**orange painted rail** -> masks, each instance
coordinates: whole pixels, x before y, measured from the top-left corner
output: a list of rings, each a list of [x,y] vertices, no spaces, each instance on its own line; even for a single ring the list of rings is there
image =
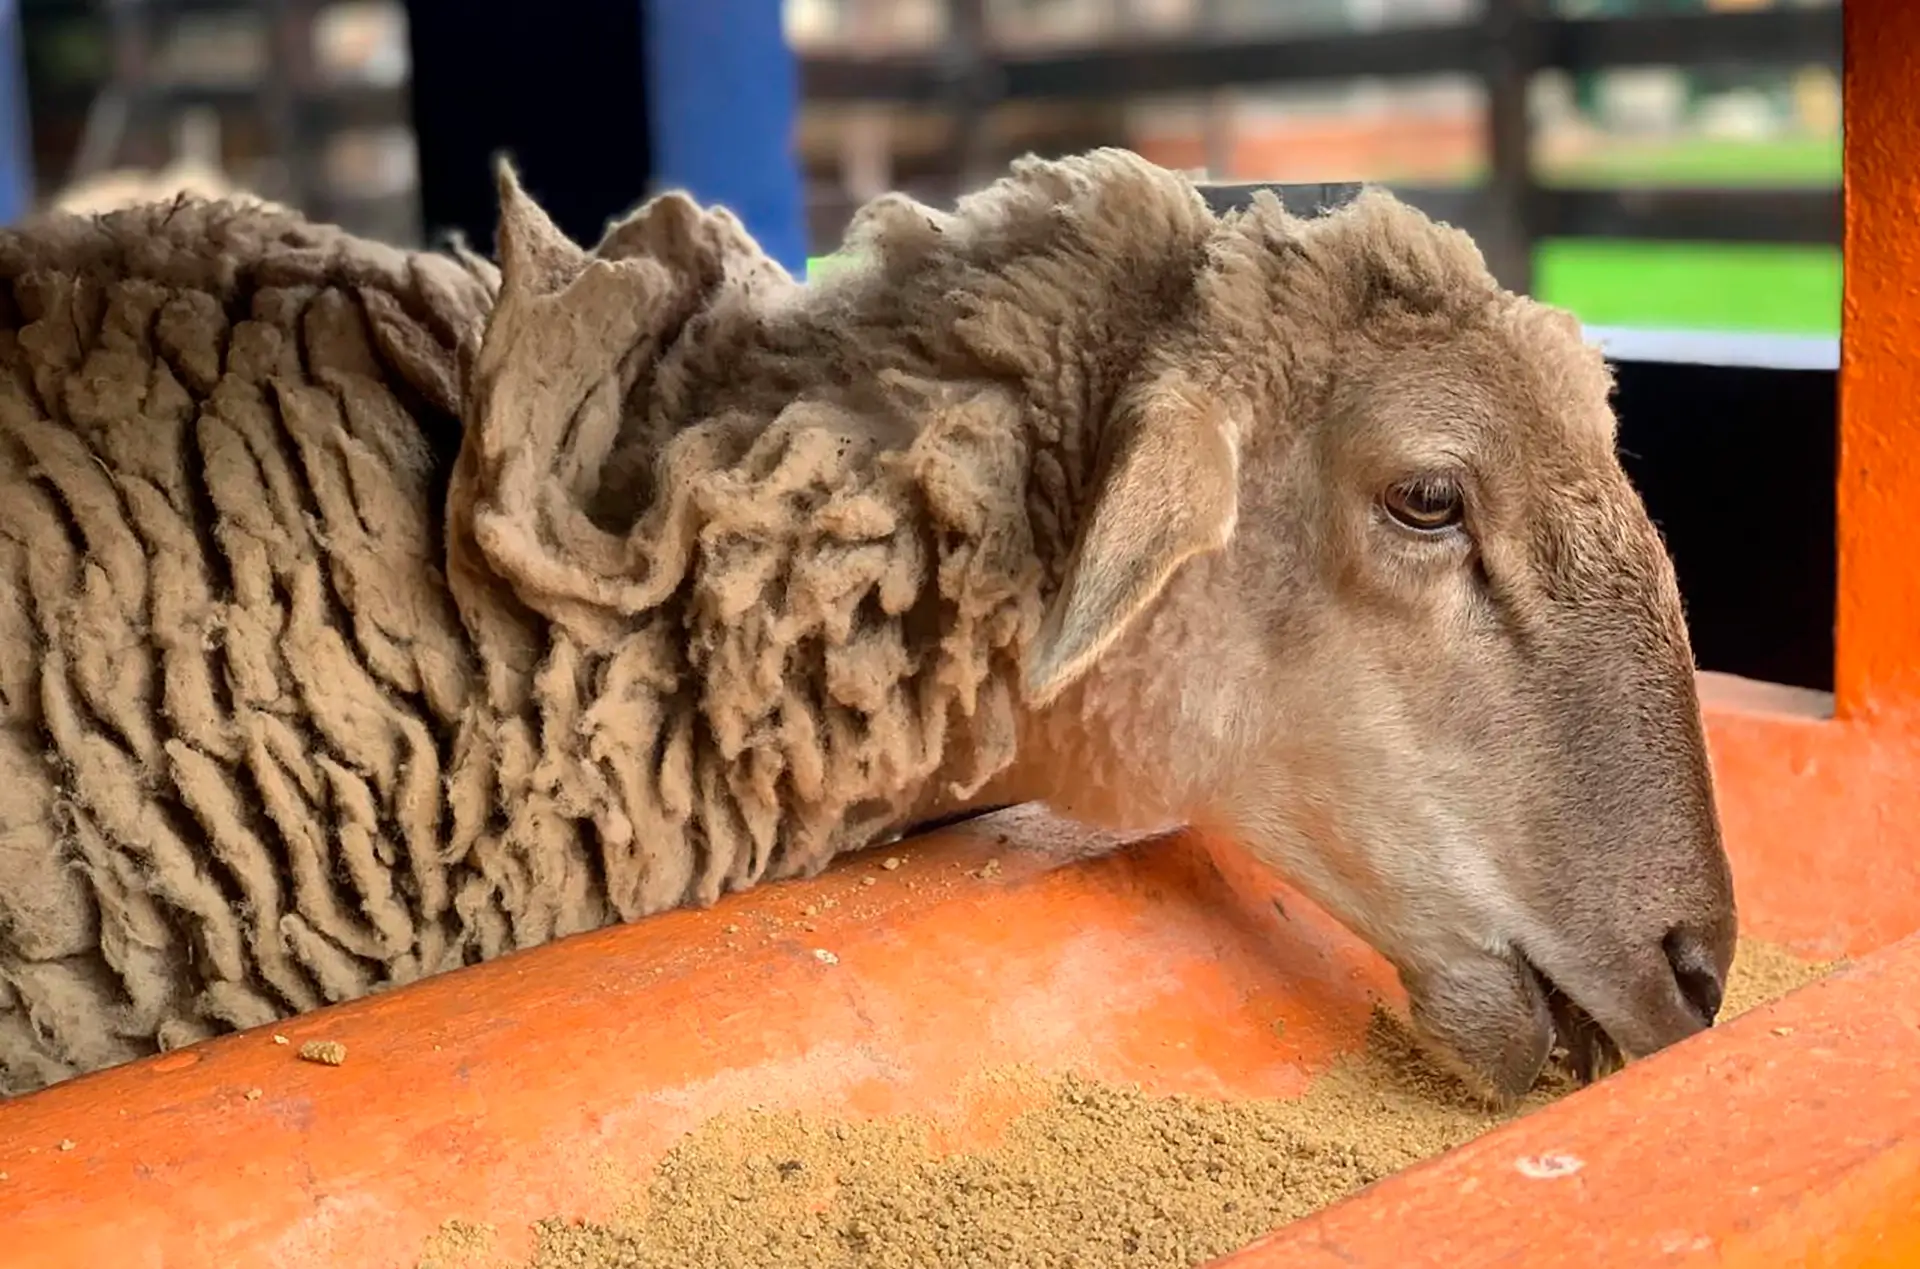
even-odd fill
[[[1703,1265],[1765,1269],[1815,1265],[1912,1267],[1920,1261],[1920,936],[1827,979],[1377,1186],[1358,1199],[1324,1210],[1241,1252],[1213,1262],[1213,1269],[1349,1269],[1353,1265],[1384,1266]]]
[[[703,1118],[748,1103],[859,1116],[915,1111],[947,1117],[957,1144],[995,1127],[996,1109],[955,1103],[960,1077],[977,1068],[1024,1062],[1202,1093],[1291,1095],[1337,1051],[1358,1047],[1374,992],[1395,992],[1383,963],[1300,899],[1282,917],[1256,876],[1237,870],[1234,854],[1185,837],[1146,843],[1094,863],[1050,869],[1059,827],[1034,813],[1013,812],[920,841],[889,871],[881,854],[807,882],[763,888],[717,906],[571,939],[284,1023],[285,1045],[255,1031],[67,1082],[0,1108],[0,1262],[17,1269],[127,1264],[117,1247],[139,1246],[145,1266],[410,1266],[424,1239],[446,1218],[485,1219],[502,1230],[501,1250],[525,1252],[528,1222],[556,1213],[606,1216],[634,1180],[608,1164],[644,1167]],[[302,1063],[295,1050],[310,1038],[343,1041],[348,1057],[339,1068]]]
[[[526,1252],[532,1219],[606,1216],[680,1134],[717,1112],[749,1103],[861,1117],[911,1111],[935,1116],[952,1146],[987,1139],[1019,1108],[958,1092],[970,1071],[1015,1063],[1209,1095],[1287,1095],[1362,1037],[1373,993],[1399,996],[1382,961],[1227,845],[1184,835],[1134,843],[1091,863],[1057,823],[1020,811],[936,835],[895,851],[853,859],[825,876],[549,946],[286,1023],[281,1034],[246,1033],[70,1082],[0,1107],[0,1259],[9,1269],[407,1267],[446,1218],[489,1221],[506,1257]],[[1431,1265],[1686,1264],[1854,1267],[1920,1265],[1920,568],[1908,531],[1920,489],[1920,116],[1920,6],[1905,0],[1848,0],[1846,310],[1843,334],[1838,662],[1834,697],[1704,676],[1714,774],[1746,933],[1814,955],[1862,957],[1855,967],[1398,1176],[1217,1263],[1237,1269]],[[309,1038],[344,1042],[344,1066],[303,1063],[295,1050]]]

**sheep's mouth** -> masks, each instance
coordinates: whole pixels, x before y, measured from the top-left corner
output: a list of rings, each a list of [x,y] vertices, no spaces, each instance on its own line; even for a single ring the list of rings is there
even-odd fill
[[[1621,1068],[1625,1063],[1623,1051],[1607,1030],[1524,954],[1521,960],[1547,1006],[1553,1029],[1550,1059],[1561,1062],[1581,1085],[1588,1085]]]

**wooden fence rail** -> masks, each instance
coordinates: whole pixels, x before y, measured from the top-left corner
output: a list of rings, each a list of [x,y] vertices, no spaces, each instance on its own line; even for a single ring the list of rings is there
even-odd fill
[[[1469,23],[1396,27],[1378,31],[1272,38],[1204,37],[1126,41],[1103,47],[1034,53],[997,50],[978,36],[980,0],[948,0],[957,37],[937,53],[913,55],[809,54],[801,59],[801,89],[808,102],[943,106],[956,118],[955,167],[948,195],[977,181],[987,114],[998,103],[1114,99],[1225,88],[1462,73],[1476,75],[1486,85],[1488,174],[1481,186],[1457,188],[1395,187],[1409,201],[1476,233],[1503,282],[1526,289],[1534,242],[1552,236],[1838,244],[1841,232],[1840,190],[1834,188],[1548,188],[1533,178],[1526,88],[1538,70],[1590,71],[1633,66],[1681,66],[1689,69],[1824,65],[1839,69],[1842,57],[1841,6],[1570,19],[1541,13],[1537,0],[1485,0],[1482,19]]]

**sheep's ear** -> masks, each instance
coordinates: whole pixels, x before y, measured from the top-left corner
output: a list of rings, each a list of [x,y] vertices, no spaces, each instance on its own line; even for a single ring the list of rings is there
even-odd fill
[[[581,272],[588,260],[587,254],[561,231],[543,209],[527,194],[510,159],[503,154],[495,157],[495,177],[499,206],[496,248],[504,284],[544,295],[561,289]]]
[[[1185,384],[1159,382],[1144,389],[1125,402],[1111,420],[1114,447],[1061,584],[1028,655],[1024,691],[1031,705],[1043,707],[1076,681],[1154,599],[1180,564],[1198,554],[1226,546],[1237,519],[1238,439],[1226,408]]]

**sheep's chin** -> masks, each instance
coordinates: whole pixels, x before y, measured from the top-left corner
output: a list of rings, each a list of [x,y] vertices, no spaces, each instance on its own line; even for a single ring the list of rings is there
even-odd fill
[[[1532,1091],[1554,1056],[1559,1056],[1574,1079],[1583,1086],[1610,1073],[1624,1063],[1619,1045],[1591,1016],[1518,951],[1505,955],[1484,954],[1454,962],[1435,972],[1401,974],[1408,992],[1415,1031],[1433,1058],[1458,1076],[1476,1094],[1494,1108],[1508,1108]]]
[[[1401,972],[1409,996],[1411,1022],[1429,1054],[1489,1103],[1508,1105],[1530,1091],[1548,1060],[1554,1029],[1543,990],[1521,961],[1479,953],[1449,960],[1441,969]]]

